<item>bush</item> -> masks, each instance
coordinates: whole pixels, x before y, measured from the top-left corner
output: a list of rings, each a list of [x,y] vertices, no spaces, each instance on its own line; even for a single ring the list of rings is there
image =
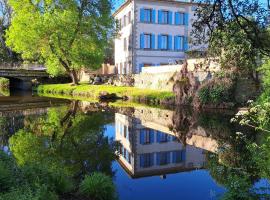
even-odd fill
[[[80,185],[80,192],[81,194],[93,199],[98,200],[111,200],[116,199],[116,193],[113,181],[112,180],[109,176],[105,175],[102,173],[100,173],[96,172],[89,176],[86,176]]]
[[[197,95],[201,104],[211,104],[218,105],[222,103],[225,103],[234,102],[234,93],[235,83],[233,79],[231,78],[221,78],[217,77],[207,82],[201,86],[198,90],[198,94]]]
[[[4,78],[0,77],[0,88],[7,88],[5,89],[9,88],[9,79]]]

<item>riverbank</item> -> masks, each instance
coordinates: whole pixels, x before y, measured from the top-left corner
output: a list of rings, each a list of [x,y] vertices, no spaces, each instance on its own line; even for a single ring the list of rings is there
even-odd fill
[[[132,87],[125,87],[106,85],[96,85],[82,84],[77,86],[73,86],[69,84],[51,84],[47,85],[41,85],[37,87],[37,92],[42,95],[46,94],[60,96],[68,97],[81,98],[90,98],[94,100],[99,100],[102,94],[106,94],[108,96],[112,95],[117,99],[123,99],[134,102],[144,103],[158,105],[169,105],[174,103],[175,97],[173,92],[153,90],[147,89],[143,89]]]

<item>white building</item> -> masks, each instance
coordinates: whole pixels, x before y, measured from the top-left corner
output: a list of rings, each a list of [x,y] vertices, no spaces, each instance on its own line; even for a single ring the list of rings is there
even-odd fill
[[[171,64],[185,59],[185,52],[191,48],[189,44],[189,40],[193,20],[194,22],[194,13],[197,7],[197,4],[191,1],[163,0],[127,0],[113,15],[119,23],[119,35],[115,41],[115,64],[118,74],[122,74],[139,73],[144,66],[158,66]]]

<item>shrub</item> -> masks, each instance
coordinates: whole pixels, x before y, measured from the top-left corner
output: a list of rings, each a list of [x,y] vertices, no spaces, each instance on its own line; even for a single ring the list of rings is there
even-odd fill
[[[235,83],[233,79],[231,78],[221,78],[217,77],[205,83],[198,89],[198,91],[197,95],[201,104],[213,104],[218,105],[222,103],[226,103],[233,102],[234,100],[234,93]]]
[[[9,88],[9,79],[4,78],[0,77],[0,88]]]
[[[102,173],[101,173],[96,172],[89,176],[86,176],[80,185],[80,192],[81,194],[93,199],[98,200],[111,200],[116,199],[116,194],[114,185],[112,179],[108,176]]]

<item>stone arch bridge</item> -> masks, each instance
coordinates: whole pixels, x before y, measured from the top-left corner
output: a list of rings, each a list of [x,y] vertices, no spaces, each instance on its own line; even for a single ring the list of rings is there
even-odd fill
[[[45,79],[49,78],[49,75],[47,73],[45,68],[38,67],[36,68],[24,68],[6,67],[0,66],[0,77],[2,77],[6,78],[10,80],[10,88],[21,89],[26,90],[30,90],[32,87],[32,80],[35,79],[42,80],[40,79]]]

